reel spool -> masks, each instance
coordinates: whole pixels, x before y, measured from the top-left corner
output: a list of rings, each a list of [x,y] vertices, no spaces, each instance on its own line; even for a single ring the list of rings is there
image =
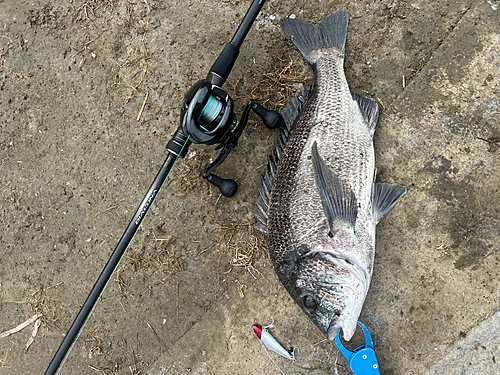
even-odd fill
[[[207,80],[200,80],[192,86],[186,95],[182,103],[181,110],[181,123],[180,128],[184,134],[189,135],[191,142],[199,144],[213,144],[220,143],[227,134],[231,127],[235,126],[237,122],[236,117],[233,111],[233,101],[223,89],[211,83]]]

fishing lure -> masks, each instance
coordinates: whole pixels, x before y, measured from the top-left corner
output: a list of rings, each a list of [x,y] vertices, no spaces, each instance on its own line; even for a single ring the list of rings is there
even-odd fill
[[[341,342],[340,337],[340,330],[335,339],[335,341],[340,352],[347,360],[352,371],[356,375],[380,375],[379,363],[376,357],[372,338],[368,330],[361,322],[356,322],[363,330],[365,338],[365,345],[359,347],[352,351],[348,350]]]
[[[273,324],[263,327],[257,324],[253,324],[252,328],[261,342],[267,349],[276,353],[289,360],[295,361],[294,350],[287,351],[284,347],[279,344],[270,333],[268,329],[274,330],[276,328]]]

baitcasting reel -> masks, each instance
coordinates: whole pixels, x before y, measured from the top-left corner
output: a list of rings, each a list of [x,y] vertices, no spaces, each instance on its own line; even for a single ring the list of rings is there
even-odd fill
[[[222,150],[214,162],[209,165],[204,176],[208,181],[217,187],[224,196],[231,197],[236,193],[238,186],[234,180],[220,178],[212,173],[227,157],[231,151],[237,144],[238,140],[247,124],[250,110],[252,110],[262,118],[264,125],[270,129],[275,129],[280,125],[282,118],[280,114],[274,111],[268,110],[251,100],[246,106],[239,122],[236,117],[232,100],[225,90],[208,80],[212,76],[212,70],[207,79],[199,81],[193,85],[184,98],[181,109],[181,123],[173,138],[167,145],[167,150],[181,157],[186,155],[190,142],[209,145],[218,144]],[[180,154],[181,145],[185,145]],[[189,141],[186,145],[186,140],[189,135]]]

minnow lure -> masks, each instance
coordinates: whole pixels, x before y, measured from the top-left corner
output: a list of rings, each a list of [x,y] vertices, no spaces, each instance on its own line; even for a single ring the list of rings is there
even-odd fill
[[[253,330],[261,341],[261,342],[267,349],[276,353],[289,360],[295,361],[294,350],[287,351],[283,346],[279,344],[269,332],[268,329],[275,329],[275,326],[273,324],[263,327],[257,324],[252,325]]]

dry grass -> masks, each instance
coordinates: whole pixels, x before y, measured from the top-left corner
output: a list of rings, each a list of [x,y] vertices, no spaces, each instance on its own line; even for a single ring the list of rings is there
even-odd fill
[[[210,200],[213,195],[213,186],[204,179],[205,169],[214,158],[214,153],[207,150],[200,154],[193,152],[189,153],[183,163],[179,163],[177,167],[178,171],[177,178],[177,182],[182,189],[179,190],[179,195],[182,196],[195,195],[200,197],[200,200],[206,204]]]
[[[124,264],[116,271],[115,276],[115,281],[118,285],[121,293],[124,297],[125,296],[127,295],[128,286],[123,279],[120,273],[128,264]]]
[[[84,56],[80,62],[78,68],[80,70],[87,59],[89,50],[89,45],[95,41],[105,32],[109,30],[110,29],[104,29],[95,37],[89,40],[85,43],[83,45],[72,57],[73,59],[81,53],[84,52]]]
[[[139,87],[143,86],[144,79],[146,76],[149,66],[149,61],[153,55],[148,52],[147,46],[145,41],[146,31],[145,31],[142,38],[142,43],[144,50],[144,52],[140,54],[131,61],[127,61],[124,66],[132,66],[138,63],[140,63],[145,66],[138,71],[132,75],[131,79],[133,79],[140,74],[140,78],[138,82],[134,85],[130,85],[131,91],[127,97],[126,96],[125,102],[127,103],[134,99]]]
[[[11,329],[0,333],[0,338],[7,337],[20,331],[34,323],[31,335],[26,344],[25,349],[27,351],[36,338],[39,328],[43,324],[46,331],[51,327],[56,327],[60,330],[60,325],[55,315],[55,309],[50,307],[49,308],[48,299],[46,295],[46,291],[61,284],[58,284],[48,288],[41,288],[32,294],[32,301],[26,302],[30,305],[33,315],[22,323]],[[0,360],[3,368],[6,363],[7,355],[4,360]],[[10,342],[18,346],[20,346],[13,341]],[[17,302],[21,304],[25,302]]]
[[[98,368],[94,366],[90,365],[88,365],[89,368],[99,373],[103,374],[120,375],[119,367],[117,363],[112,369],[108,368]]]
[[[99,329],[97,329],[92,332],[86,335],[84,342],[84,343],[85,350],[88,350],[88,358],[91,359],[95,355],[103,355],[104,353],[103,349],[104,347],[104,343],[98,335],[98,333]]]
[[[2,38],[6,38],[10,40],[4,45],[5,46],[0,47],[0,72],[2,72],[4,68],[4,66],[5,58],[8,52],[13,46],[12,41],[11,39],[6,37],[7,36],[2,36]]]
[[[141,359],[142,355],[138,354],[132,349],[133,363],[127,366],[121,366],[117,363],[112,367],[102,367],[102,368],[91,365],[88,365],[88,367],[96,372],[103,374],[107,374],[116,375],[124,374],[139,375],[145,366],[145,362]],[[96,330],[90,333],[86,336],[84,345],[85,349],[89,351],[89,359],[96,355],[104,355],[104,347],[105,343],[98,335],[98,328]]]
[[[248,92],[244,94],[240,93],[239,85],[242,80],[238,80],[234,87],[234,99],[240,99],[253,100],[265,107],[280,112],[283,110],[290,99],[298,90],[300,87],[313,78],[304,76],[298,73],[291,58],[284,60],[277,56],[272,59],[270,64],[272,68],[267,72],[263,74],[263,79],[255,84],[249,87]]]
[[[411,73],[411,78],[413,78],[419,74],[419,73],[425,65],[427,61],[425,57],[421,59],[420,59],[419,63],[416,69],[411,69],[412,75]]]
[[[245,298],[244,291],[245,287],[246,289],[247,287],[248,286],[240,282],[238,278],[236,278],[235,282],[237,282],[239,286],[239,290],[240,298],[243,299]]]
[[[251,223],[236,224],[234,223],[221,223],[214,219],[218,223],[214,230],[220,233],[220,238],[209,247],[203,250],[196,255],[199,256],[209,251],[216,251],[219,255],[219,262],[224,254],[230,255],[229,268],[225,273],[229,274],[235,269],[242,269],[247,272],[255,279],[260,272],[254,266],[254,262],[257,257],[265,248],[265,242],[263,237],[254,235]],[[242,285],[240,282],[240,295],[243,294],[242,289]]]
[[[110,29],[102,29],[107,25],[105,20],[100,20],[105,12],[114,10],[114,0],[87,0],[77,8],[72,17],[72,21],[79,22],[82,27],[87,31],[87,40],[77,52],[72,56],[73,58],[83,53],[83,57],[80,62],[78,68],[81,69],[83,65],[87,60],[90,51],[89,46],[98,39],[100,38],[103,33]],[[133,68],[139,66],[131,74],[129,78],[129,82],[135,82],[125,84],[130,88],[130,92],[125,96],[125,103],[128,103],[136,97],[139,87],[143,86],[144,80],[149,68],[149,61],[153,56],[148,50],[146,42],[146,34],[148,30],[148,23],[144,21],[135,15],[135,6],[140,3],[130,2],[127,6],[127,17],[124,21],[124,28],[129,28],[138,27],[143,29],[143,34],[138,54],[128,59],[125,63],[120,65],[120,68]],[[139,2],[150,10],[151,6],[146,0]]]
[[[149,61],[154,55],[148,51],[146,40],[146,35],[148,31],[148,22],[141,19],[136,15],[135,6],[140,4],[131,1],[127,6],[127,18],[124,23],[126,28],[142,28],[143,34],[141,42],[143,50],[125,62],[121,67],[133,67],[137,65],[140,67],[130,77],[131,81],[136,80],[137,83],[128,85],[131,89],[130,93],[126,96],[125,101],[127,103],[134,99],[139,89],[143,84],[149,68]],[[151,6],[144,0],[140,3],[145,5],[149,11]]]
[[[40,314],[40,320],[45,331],[47,331],[51,328],[55,328],[61,331],[61,325],[56,316],[56,308],[49,305],[50,298],[47,295],[47,291],[63,283],[60,283],[53,286],[46,288],[42,288],[38,290],[32,294],[32,300],[29,304],[33,314]]]
[[[10,368],[10,366],[7,366],[8,351],[6,351],[4,359],[0,359],[1,368]]]
[[[87,40],[77,52],[71,57],[74,58],[82,53],[83,53],[83,57],[80,62],[78,68],[80,70],[88,58],[89,49],[89,45],[99,39],[103,33],[110,29],[103,29],[96,23],[97,19],[101,16],[100,12],[110,11],[114,8],[113,0],[87,0],[76,10],[72,17],[72,21],[77,21],[87,32]]]
[[[124,258],[125,260],[122,266],[116,271],[114,280],[119,285],[120,292],[123,296],[127,296],[129,286],[125,281],[123,275],[128,274],[128,279],[141,278],[144,280],[149,279],[153,274],[158,274],[162,283],[171,277],[186,269],[186,263],[179,247],[175,245],[175,238],[172,236],[164,236],[158,237],[154,232],[152,241],[154,241],[153,250],[143,248],[130,249]],[[156,231],[161,232],[158,227]]]
[[[161,268],[161,278],[165,279],[172,275],[184,270],[186,269],[186,264],[182,256],[176,253],[177,249],[170,245],[176,240],[173,237],[166,241],[156,238],[157,241],[160,241],[159,249],[153,252],[151,256],[155,257]]]
[[[76,10],[72,17],[72,21],[77,21],[82,23],[86,23],[95,21],[98,17],[98,10],[112,10],[114,6],[113,0],[87,0]]]

